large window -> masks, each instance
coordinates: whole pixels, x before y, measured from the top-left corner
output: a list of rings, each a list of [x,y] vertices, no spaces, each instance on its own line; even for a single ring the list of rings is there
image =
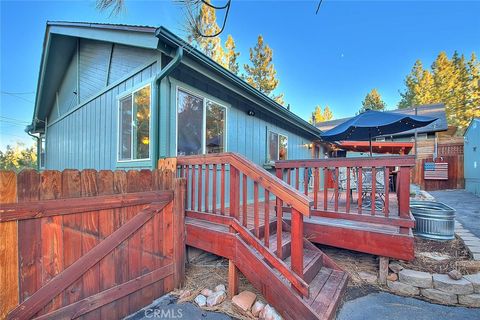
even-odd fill
[[[286,160],[288,153],[288,137],[284,135],[271,131],[268,131],[268,143],[267,162],[273,162],[277,160]]]
[[[225,147],[226,135],[226,108],[211,100],[194,95],[182,89],[178,89],[177,98],[177,106],[178,118],[177,129],[178,133],[177,150],[177,155],[193,155],[205,153],[218,153],[226,151]]]
[[[150,131],[150,118],[151,96],[151,87],[148,85],[135,91],[121,99],[119,103],[119,137],[118,160],[122,161],[137,160],[144,160],[149,159]]]

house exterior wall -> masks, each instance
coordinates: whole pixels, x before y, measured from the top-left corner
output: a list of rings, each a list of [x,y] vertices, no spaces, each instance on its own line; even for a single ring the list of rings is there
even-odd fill
[[[272,130],[288,137],[288,159],[310,159],[312,152],[307,146],[312,140],[301,135],[299,129],[278,121],[271,115],[258,112],[255,116],[248,116],[244,105],[239,105],[238,101],[229,99],[228,90],[220,86],[213,91],[202,85],[202,81],[188,84],[173,77],[167,77],[160,83],[160,97],[156,96],[153,80],[160,70],[160,54],[156,51],[96,41],[79,40],[79,46],[73,56],[58,90],[58,99],[52,107],[47,121],[46,138],[46,169],[64,170],[69,168],[76,169],[110,169],[150,168],[156,165],[154,160],[121,162],[117,161],[118,115],[118,97],[148,83],[152,84],[150,138],[150,155],[154,154],[152,148],[157,144],[159,157],[176,157],[177,130],[176,89],[181,87],[216,101],[227,107],[227,136],[226,151],[240,153],[261,166],[265,164],[267,153],[267,131]],[[187,72],[183,77],[191,78]],[[157,100],[161,106],[157,111]],[[158,126],[158,137],[154,135]]]
[[[464,154],[464,166],[465,188],[468,191],[480,196],[480,120],[474,119],[470,125],[465,135]]]

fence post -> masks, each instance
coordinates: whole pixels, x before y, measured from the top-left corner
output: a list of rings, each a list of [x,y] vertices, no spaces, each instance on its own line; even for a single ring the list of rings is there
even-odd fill
[[[182,178],[178,179],[175,179],[174,186],[174,194],[173,217],[173,231],[174,257],[173,255],[174,263],[174,284],[176,288],[182,287],[184,282],[185,268],[185,254],[186,248],[185,243],[186,239],[185,226],[185,213],[186,191],[186,179]]]
[[[291,266],[293,271],[299,276],[303,279],[304,275],[303,274],[303,215],[295,209],[292,208],[291,213]]]
[[[397,195],[398,199],[398,203],[399,217],[402,218],[409,219],[410,215],[410,210],[409,206],[410,202],[410,167],[400,167],[399,174],[399,179]],[[400,234],[409,234],[409,229],[404,227],[400,227]]]
[[[230,166],[230,197],[229,201],[230,205],[229,204],[230,210],[229,209],[230,216],[236,218],[238,221],[239,217],[239,202],[240,188],[239,173],[238,169],[231,165]]]
[[[11,221],[9,222],[0,222],[0,265],[2,266],[0,270],[0,319],[4,319],[9,311],[18,305],[19,290],[18,277],[18,262],[17,221]],[[15,203],[17,200],[17,185],[16,174],[11,171],[0,171],[0,203]]]

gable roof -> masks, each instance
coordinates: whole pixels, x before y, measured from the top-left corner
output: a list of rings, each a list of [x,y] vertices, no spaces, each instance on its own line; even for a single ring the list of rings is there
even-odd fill
[[[423,105],[417,106],[417,115],[438,118],[437,120],[426,126],[421,128],[416,129],[418,133],[424,133],[444,131],[448,129],[448,126],[444,104],[431,104],[429,105]],[[317,123],[316,125],[320,130],[325,131],[329,130],[338,125],[354,117],[349,117],[345,118],[338,119]],[[388,110],[388,112],[405,114],[410,115],[415,115],[415,106],[410,108],[392,110]],[[406,131],[400,133],[389,135],[387,136],[400,136],[413,134],[415,133],[415,129]]]
[[[321,130],[309,123],[248,84],[243,80],[211,59],[167,29],[163,27],[115,24],[76,22],[50,21],[47,24],[40,69],[34,113],[32,123],[33,125],[42,126],[42,124],[34,119],[45,119],[53,102],[54,92],[61,80],[59,72],[63,72],[68,63],[67,58],[72,54],[67,50],[74,50],[76,38],[84,38],[158,50],[172,57],[177,47],[183,47],[186,56],[205,67],[211,72],[216,73],[247,94],[261,107],[268,113],[272,113],[284,121],[293,125],[313,138],[320,138]],[[50,78],[55,81],[43,81]]]

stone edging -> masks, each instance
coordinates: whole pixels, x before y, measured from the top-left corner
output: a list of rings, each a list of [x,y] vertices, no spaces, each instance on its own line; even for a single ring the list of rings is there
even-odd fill
[[[455,233],[459,238],[465,245],[473,257],[473,260],[480,261],[480,239],[473,234],[469,232],[469,230],[463,228],[462,224],[460,223],[456,220],[455,223]]]
[[[437,303],[449,305],[461,305],[471,307],[480,307],[480,272],[475,274],[463,276],[459,280],[455,280],[446,274],[433,274],[426,272],[422,272],[403,268],[395,263],[391,263],[390,268],[398,277],[388,277],[391,279],[399,278],[394,281],[387,280],[387,287],[393,292],[403,295],[414,296],[418,296]]]

